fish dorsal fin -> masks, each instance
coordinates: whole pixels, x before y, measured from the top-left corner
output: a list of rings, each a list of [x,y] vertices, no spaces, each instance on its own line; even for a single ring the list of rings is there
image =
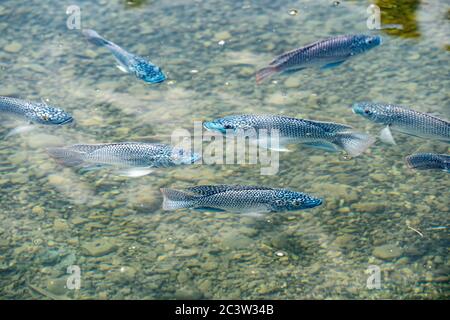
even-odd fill
[[[316,45],[323,40],[320,40],[300,48],[297,48],[284,53],[276,57],[271,61],[269,65],[274,66],[272,65],[277,65],[282,63],[289,59],[290,57],[303,51],[305,51]]]
[[[229,191],[252,190],[274,190],[273,188],[265,187],[252,186],[234,185],[207,185],[203,186],[198,186],[190,188],[185,189],[194,194],[200,195],[203,196],[208,196],[220,193]]]
[[[328,132],[337,132],[348,131],[353,129],[353,127],[344,124],[329,122],[322,121],[308,120],[304,120],[319,126],[324,130]]]
[[[77,151],[83,153],[90,153],[97,150],[102,148],[106,146],[105,144],[76,144],[66,148],[75,151]]]
[[[121,145],[120,146],[133,144],[136,145],[145,144],[147,143],[139,142],[116,142],[118,143],[113,143],[93,144],[76,144],[69,147],[67,148],[69,149],[85,153],[90,153],[98,150],[103,148],[117,145]],[[160,144],[153,144],[153,143],[151,144],[157,146]]]

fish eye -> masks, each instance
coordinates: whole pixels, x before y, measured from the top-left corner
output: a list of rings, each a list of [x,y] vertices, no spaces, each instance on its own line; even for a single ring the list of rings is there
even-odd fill
[[[224,129],[232,129],[232,126],[230,124],[226,124],[222,127],[224,127]]]
[[[367,115],[371,115],[372,113],[373,112],[368,109],[364,109],[364,113]]]

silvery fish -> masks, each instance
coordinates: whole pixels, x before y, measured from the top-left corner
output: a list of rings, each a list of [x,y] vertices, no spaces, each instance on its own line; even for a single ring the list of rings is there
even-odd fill
[[[183,190],[179,190],[163,188],[161,190],[164,198],[163,205],[163,210],[174,210],[184,208],[192,208],[200,210],[221,211],[225,211],[248,214],[257,214],[273,212],[292,211],[316,207],[322,204],[323,200],[304,193],[281,189],[257,186],[227,185],[206,185],[188,188]]]
[[[450,173],[450,155],[441,154],[425,153],[419,153],[417,154],[410,155],[405,158],[406,163],[410,168],[420,170],[441,170]]]
[[[121,175],[133,177],[143,176],[152,172],[152,168],[169,167],[186,164],[192,164],[199,160],[200,156],[185,149],[163,144],[158,144],[134,142],[124,142],[120,143],[92,144],[78,144],[67,147],[47,148],[48,153],[60,163],[66,166],[77,166],[87,168],[98,168],[108,166],[125,169],[118,171]]]
[[[350,58],[376,47],[382,43],[382,39],[379,35],[372,36],[360,34],[356,35],[347,35],[337,36],[315,42],[305,46],[285,53],[277,57],[271,62],[269,66],[258,71],[256,75],[256,82],[260,82],[276,73],[285,72],[292,72],[301,70],[310,67],[318,67],[325,69],[335,67],[340,65]]]
[[[350,156],[357,156],[364,152],[370,145],[374,143],[375,139],[367,134],[353,131],[353,128],[347,125],[336,123],[300,119],[276,115],[234,115],[214,120],[203,124],[207,130],[219,132],[223,134],[231,133],[231,134],[248,136],[257,142],[261,145],[266,146],[273,150],[284,151],[288,151],[284,146],[290,143],[301,143],[311,147],[315,147],[329,151],[338,151],[340,147],[345,150]],[[269,136],[275,129],[279,136],[278,146],[269,145],[269,141],[264,141],[266,139],[266,132]]]
[[[74,122],[72,116],[63,110],[55,107],[50,106],[44,103],[35,102],[31,102],[15,98],[0,96],[0,114],[8,114],[25,120],[32,123],[46,125],[62,125]],[[7,136],[9,136],[32,129],[32,126],[21,126],[11,131]]]
[[[396,144],[391,132],[391,129],[407,134],[424,138],[438,140],[450,143],[450,122],[432,115],[410,109],[406,107],[397,105],[368,102],[360,102],[353,105],[353,112],[362,116],[376,123],[382,124],[386,126],[381,132],[380,136],[381,140],[387,143]]]
[[[129,53],[114,43],[100,36],[95,30],[85,29],[82,32],[86,37],[88,41],[96,45],[105,47],[112,52],[118,63],[117,67],[122,71],[128,73],[133,73],[138,78],[149,83],[159,83],[164,81],[166,77],[162,70],[157,66],[148,61],[143,58],[130,53]]]

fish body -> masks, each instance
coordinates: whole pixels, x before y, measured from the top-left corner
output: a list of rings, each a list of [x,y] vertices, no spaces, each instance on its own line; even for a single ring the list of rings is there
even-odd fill
[[[191,208],[205,210],[222,211],[226,211],[238,213],[262,213],[292,211],[316,207],[322,204],[323,200],[304,193],[281,189],[257,186],[227,185],[207,185],[188,188],[183,190],[179,190],[163,188],[161,191],[164,197],[163,206],[163,210],[174,210],[184,208]]]
[[[9,114],[23,119],[33,123],[47,125],[64,125],[73,122],[73,117],[62,109],[50,106],[44,103],[32,102],[27,101],[15,98],[0,96],[0,114]]]
[[[391,133],[391,129],[397,131],[422,138],[438,140],[450,143],[450,122],[432,115],[414,110],[400,105],[375,103],[371,102],[362,102],[353,104],[353,112],[366,118],[373,122],[387,126],[382,130],[381,137],[383,141],[394,144],[396,143]]]
[[[296,71],[310,67],[314,67],[329,68],[338,66],[350,58],[376,47],[382,43],[382,38],[377,35],[373,36],[359,34],[355,35],[345,35],[337,36],[315,42],[305,46],[285,53],[277,57],[270,63],[268,67],[262,69],[257,72],[256,79],[257,83],[261,83],[260,82],[276,73]]]
[[[290,143],[302,143],[312,147],[316,147],[330,151],[336,151],[341,148],[351,155],[356,156],[364,152],[375,140],[370,136],[364,133],[354,132],[351,126],[337,123],[317,121],[295,118],[277,115],[250,115],[234,115],[216,119],[210,122],[205,122],[204,126],[207,130],[219,132],[223,134],[231,133],[231,134],[248,136],[258,140],[262,132],[269,135],[274,130],[278,131],[280,150],[284,150],[283,146]]]
[[[441,170],[450,173],[450,155],[429,153],[420,153],[416,154],[410,155],[405,158],[406,163],[411,169],[422,170]]]
[[[96,31],[88,29],[84,29],[83,32],[88,41],[98,46],[104,47],[111,51],[118,63],[119,69],[125,72],[134,74],[138,78],[149,83],[159,83],[164,81],[166,77],[161,68],[155,65],[143,58],[126,51],[114,43],[100,36]]]
[[[129,171],[124,172],[124,175],[131,176],[138,176],[147,174],[151,171],[139,170],[144,169],[164,167],[172,167],[177,165],[190,164],[194,163],[200,159],[200,156],[185,149],[163,144],[144,143],[136,142],[123,142],[121,143],[93,144],[78,144],[67,147],[55,148],[48,148],[47,150],[50,155],[63,165],[69,166],[92,167],[90,168],[109,166],[120,168],[129,168]]]

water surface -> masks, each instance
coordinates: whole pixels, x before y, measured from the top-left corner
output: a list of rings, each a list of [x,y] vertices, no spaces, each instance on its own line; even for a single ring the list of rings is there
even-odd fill
[[[237,1],[214,0],[134,1],[71,1],[81,8],[82,27],[93,29],[133,53],[149,58],[169,75],[165,83],[151,86],[117,70],[109,52],[87,44],[78,31],[66,29],[66,2],[53,0],[20,2],[4,0],[0,3],[0,94],[38,101],[43,99],[72,113],[78,122],[74,127],[44,128],[0,141],[0,298],[5,299],[43,299],[59,297],[78,299],[230,299],[439,299],[448,298],[448,250],[449,176],[439,172],[413,172],[404,167],[403,156],[416,152],[450,153],[448,145],[397,134],[397,147],[377,142],[364,156],[348,160],[343,155],[298,147],[280,156],[280,170],[276,176],[261,176],[259,166],[206,165],[160,170],[156,174],[136,179],[118,177],[105,170],[84,173],[59,166],[46,155],[44,147],[67,144],[124,141],[158,141],[168,143],[175,128],[193,129],[193,122],[239,113],[270,113],[345,123],[376,135],[381,128],[351,113],[350,106],[354,101],[369,100],[402,104],[449,118],[449,7],[447,1],[376,1],[382,11],[382,23],[400,25],[404,28],[369,31],[366,26],[368,1],[303,1],[281,0]],[[325,205],[311,210],[256,219],[233,214],[184,210],[163,213],[159,188],[223,183],[260,184],[308,192],[325,198]],[[383,45],[334,69],[321,72],[311,69],[288,76],[277,76],[257,87],[253,74],[278,54],[328,36],[359,32],[383,34]],[[81,290],[65,289],[68,266],[81,267]],[[368,266],[377,265],[381,271],[381,289],[367,289]],[[0,136],[8,134],[12,124],[1,122]]]

